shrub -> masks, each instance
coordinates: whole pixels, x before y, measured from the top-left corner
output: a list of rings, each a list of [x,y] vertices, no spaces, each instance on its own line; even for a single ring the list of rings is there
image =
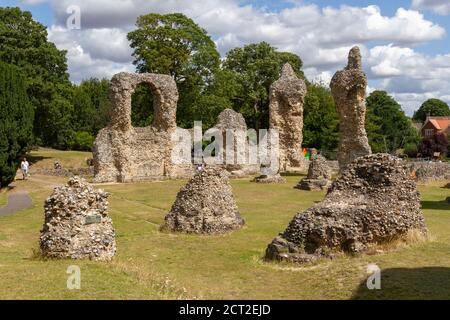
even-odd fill
[[[4,187],[11,183],[14,179],[22,156],[30,150],[33,140],[32,136],[34,113],[33,108],[28,99],[25,79],[21,75],[21,70],[14,66],[0,62],[0,187]]]
[[[416,144],[412,143],[407,143],[404,147],[404,152],[408,157],[412,158],[417,156],[418,150],[418,146]]]
[[[91,151],[93,146],[94,138],[90,133],[84,131],[80,131],[75,133],[74,142],[72,148],[72,149],[82,151]]]

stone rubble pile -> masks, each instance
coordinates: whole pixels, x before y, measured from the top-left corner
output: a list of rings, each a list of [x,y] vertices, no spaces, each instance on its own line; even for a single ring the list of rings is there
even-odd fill
[[[244,225],[244,221],[239,212],[229,182],[228,173],[224,170],[217,167],[209,167],[209,166],[197,172],[194,176],[179,192],[170,212],[165,218],[165,222],[161,229],[170,231],[203,234],[220,234],[240,228]]]
[[[331,184],[331,168],[328,166],[327,161],[324,157],[318,155],[311,161],[309,166],[307,178],[301,180],[296,187],[296,188],[304,190],[323,190],[327,189]]]
[[[111,260],[116,253],[115,233],[111,219],[108,215],[108,193],[101,190],[96,190],[82,178],[72,176],[66,186],[56,187],[51,196],[44,202],[45,218],[40,238],[40,247],[44,257],[53,258],[87,259],[105,261]]]
[[[273,240],[266,250],[266,260],[283,260],[301,263],[311,262],[320,257],[332,257],[343,252],[350,253],[363,252],[373,244],[380,244],[403,238],[410,230],[417,230],[424,234],[427,233],[424,218],[420,210],[420,196],[407,164],[400,159],[387,154],[375,154],[358,158],[348,166],[341,176],[332,184],[325,199],[304,212],[297,214],[290,223],[285,231]]]

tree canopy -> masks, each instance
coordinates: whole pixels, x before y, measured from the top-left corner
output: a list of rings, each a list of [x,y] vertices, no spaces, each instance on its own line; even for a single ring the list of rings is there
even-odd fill
[[[169,74],[173,77],[177,84],[180,95],[177,112],[178,124],[184,127],[189,127],[193,125],[192,121],[195,117],[195,107],[205,89],[212,80],[220,65],[220,56],[213,41],[204,29],[200,28],[193,20],[180,13],[168,14],[164,15],[152,13],[139,17],[136,24],[137,29],[128,33],[128,38],[133,49],[134,62],[138,72],[147,72]],[[138,98],[144,101],[149,100],[142,97]],[[135,105],[137,109],[141,108]]]
[[[14,66],[0,62],[0,187],[4,187],[14,180],[21,158],[30,149],[33,139],[32,129],[33,127],[33,108],[29,101],[26,89],[26,81],[21,75],[21,70]]]
[[[333,153],[337,148],[339,140],[339,120],[332,95],[329,89],[321,84],[310,84],[308,87],[308,92],[305,98],[304,113],[303,146],[312,147],[320,150],[327,156],[333,156]]]
[[[392,153],[410,143],[418,144],[420,140],[417,130],[412,126],[412,122],[404,113],[400,105],[390,96],[384,91],[374,91],[366,99],[367,112],[366,117],[366,129],[368,134],[369,142],[374,153],[383,152]]]
[[[69,100],[71,87],[67,72],[66,51],[58,50],[55,45],[47,40],[47,31],[45,26],[33,20],[31,13],[26,11],[22,11],[18,8],[7,8],[0,8],[0,61],[18,66],[25,77],[27,84],[27,92],[35,111],[34,132],[40,143],[56,146],[65,139],[64,134],[70,125],[67,113],[72,112]]]
[[[236,95],[231,98],[235,110],[241,112],[247,121],[247,125],[256,129],[265,128],[269,128],[269,93],[270,85],[280,77],[282,66],[287,62],[289,62],[299,77],[304,78],[302,70],[302,61],[299,56],[292,53],[278,51],[269,44],[265,42],[255,44],[250,44],[243,47],[233,49],[227,53],[223,66],[225,70],[232,71],[237,82],[238,86]]]
[[[415,120],[419,120],[423,122],[426,120],[427,116],[450,116],[450,108],[448,104],[441,100],[432,98],[434,99],[429,99],[423,103],[419,109],[414,113],[413,118]]]

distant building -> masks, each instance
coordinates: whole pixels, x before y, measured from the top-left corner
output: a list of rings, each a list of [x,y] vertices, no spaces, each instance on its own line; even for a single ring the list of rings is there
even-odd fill
[[[435,116],[437,117],[427,117],[426,121],[424,123],[421,128],[421,133],[424,138],[428,138],[432,137],[438,133],[443,132],[450,136],[450,117],[441,117]]]

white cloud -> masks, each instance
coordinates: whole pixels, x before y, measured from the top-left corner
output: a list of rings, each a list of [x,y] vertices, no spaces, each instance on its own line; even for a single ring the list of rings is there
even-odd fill
[[[115,1],[113,6],[109,0],[48,0],[54,9],[55,25],[50,29],[49,38],[61,48],[68,50],[68,59],[72,81],[90,77],[110,77],[118,71],[133,70],[131,52],[126,36],[127,32],[133,29],[137,16],[151,12],[162,13],[182,12],[192,19],[212,35],[218,48],[222,55],[234,47],[266,40],[280,50],[298,53],[304,62],[305,73],[310,80],[328,84],[335,71],[345,66],[348,52],[353,45],[359,45],[362,51],[364,68],[371,80],[376,79],[376,86],[372,83],[369,90],[385,89],[399,99],[409,114],[422,103],[421,99],[433,96],[448,100],[450,89],[450,55],[426,56],[415,51],[417,45],[445,38],[446,32],[444,28],[428,20],[418,11],[399,8],[393,16],[384,16],[378,6],[357,7],[347,6],[322,8],[314,4],[305,4],[301,1],[293,1],[294,6],[275,12],[248,5],[240,5],[240,0],[214,0],[200,1],[168,0],[127,0]],[[69,5],[79,5],[81,10],[81,30],[67,30],[65,26],[68,15],[65,11]],[[449,1],[413,0],[413,8],[429,7],[443,14],[450,5]],[[23,0],[29,3],[43,0]]]
[[[380,85],[380,89],[383,89],[391,93],[401,103],[408,114],[412,114],[426,99],[433,98],[438,98],[450,102],[448,93],[450,92],[450,54],[444,55],[429,56],[415,51],[409,48],[388,45],[386,46],[378,46],[371,49],[367,61],[370,70],[369,77],[379,77],[384,78]]]
[[[412,0],[412,7],[415,9],[430,9],[436,13],[442,15],[449,15],[450,13],[450,1],[446,0]]]
[[[121,33],[114,29],[70,30],[60,27],[53,27],[48,30],[49,36],[49,40],[56,43],[59,49],[67,50],[67,55],[70,75],[72,80],[76,82],[92,77],[103,78],[110,78],[116,73],[123,71],[134,72],[134,67],[129,60],[128,46],[123,44],[123,37],[120,37]],[[115,39],[115,42],[110,40]]]

